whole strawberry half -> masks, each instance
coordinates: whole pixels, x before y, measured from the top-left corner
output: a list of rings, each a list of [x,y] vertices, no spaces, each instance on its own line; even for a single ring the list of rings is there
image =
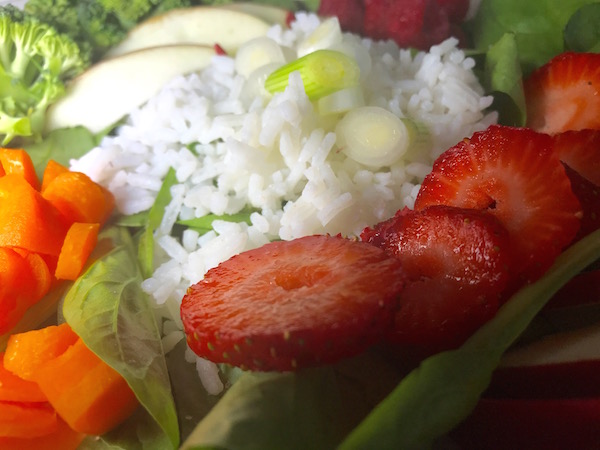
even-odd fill
[[[524,90],[526,99],[527,117],[527,126],[538,131],[552,134],[568,130],[576,130],[588,128],[600,128],[600,53],[584,53],[566,52],[553,58],[549,62],[533,72],[524,82]]]
[[[517,285],[535,280],[545,272],[564,248],[571,243],[580,226],[581,206],[571,187],[570,181],[554,149],[551,136],[527,129],[494,125],[484,131],[476,133],[445,152],[435,161],[432,171],[425,179],[415,201],[415,210],[421,210],[432,205],[446,205],[483,210],[495,216],[509,232],[511,255],[510,269]]]
[[[382,248],[400,260],[410,280],[403,291],[399,308],[395,316],[394,327],[388,336],[389,341],[404,348],[411,348],[416,353],[426,354],[458,346],[471,334],[496,313],[501,295],[508,281],[509,247],[508,233],[495,217],[482,211],[445,206],[433,206],[417,211],[404,209],[388,220],[363,231],[361,239]]]
[[[248,369],[284,371],[333,362],[342,358],[358,354],[380,339],[391,324],[400,294],[406,282],[406,275],[400,262],[377,247],[359,241],[330,236],[311,236],[288,241],[276,241],[235,256],[207,272],[204,279],[189,288],[182,301],[181,314],[189,345],[194,352],[211,361],[227,363]]]

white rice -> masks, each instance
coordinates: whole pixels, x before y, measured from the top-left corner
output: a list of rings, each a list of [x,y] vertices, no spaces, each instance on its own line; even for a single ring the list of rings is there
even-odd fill
[[[162,321],[165,349],[172,349],[183,337],[179,306],[187,287],[201,280],[206,271],[239,252],[255,248],[275,239],[287,240],[316,233],[358,235],[364,227],[386,219],[405,206],[412,207],[422,179],[428,173],[435,158],[445,149],[496,121],[496,113],[485,113],[491,103],[472,72],[474,62],[457,47],[457,40],[449,39],[425,52],[415,54],[398,48],[394,43],[361,39],[362,44],[370,57],[370,70],[361,81],[366,104],[385,108],[399,116],[412,119],[431,131],[431,142],[419,152],[388,167],[373,169],[347,158],[336,145],[335,122],[320,116],[305,94],[301,78],[295,72],[286,91],[268,98],[248,97],[244,90],[245,78],[235,72],[233,58],[218,55],[203,72],[175,78],[146,104],[133,111],[114,136],[106,137],[98,147],[79,160],[72,162],[71,169],[84,172],[110,189],[115,194],[118,211],[127,215],[150,209],[169,167],[175,168],[178,182],[171,190],[172,200],[155,235],[160,264],[152,276],[141,285],[154,301]],[[203,234],[188,229],[180,239],[171,235],[175,220],[236,213],[251,207],[250,224],[215,221],[211,232]],[[273,26],[267,36],[292,50],[321,23],[316,15],[300,13],[290,29]],[[205,361],[195,361],[202,380],[209,393],[217,393],[223,388],[215,366]]]

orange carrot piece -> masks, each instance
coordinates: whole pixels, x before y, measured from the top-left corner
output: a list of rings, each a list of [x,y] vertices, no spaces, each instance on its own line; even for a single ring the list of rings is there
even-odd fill
[[[4,367],[10,372],[23,379],[33,381],[35,373],[41,365],[61,355],[78,340],[78,336],[70,327],[66,322],[59,325],[46,327],[39,329],[11,335],[8,340],[4,356]]]
[[[20,247],[34,253],[58,255],[68,228],[67,224],[60,212],[26,181],[20,175],[8,174],[0,178],[0,246],[9,247]]]
[[[42,178],[41,191],[43,192],[48,185],[59,175],[70,170],[66,167],[53,160],[49,160],[44,170]]]
[[[36,284],[35,275],[31,266],[25,258],[11,248],[4,247],[0,247],[0,335],[13,328],[30,306],[36,301],[35,296],[35,288]]]
[[[9,450],[76,450],[85,437],[85,435],[72,430],[64,421],[57,417],[57,426],[54,432],[42,436],[21,438],[11,437],[0,437],[0,449]]]
[[[15,251],[21,255],[30,266],[34,276],[35,284],[36,285],[31,287],[34,292],[33,299],[34,303],[48,293],[53,283],[53,277],[46,259],[37,253],[33,253],[23,249],[18,248],[14,248]]]
[[[44,189],[42,195],[56,207],[70,222],[97,223],[103,224],[109,216],[114,206],[114,198],[110,192],[92,180],[85,174],[78,172],[65,172],[56,176]]]
[[[105,363],[86,346],[80,338],[76,343],[61,355],[51,360],[39,367],[34,376],[35,380],[59,415],[75,430],[90,435],[100,435],[106,433],[131,415],[138,406],[138,401],[125,380],[121,375]]]
[[[0,401],[21,402],[47,402],[47,399],[40,389],[37,383],[23,379],[15,375],[11,372],[4,368],[3,362],[3,354],[0,354]]]
[[[97,242],[98,233],[100,228],[100,223],[84,223],[76,222],[70,228],[66,236],[60,253],[58,259],[55,275],[56,279],[75,280],[79,276],[88,258],[92,252]]]
[[[5,175],[6,173],[1,163],[0,165],[0,177]]]
[[[57,427],[57,418],[56,411],[47,403],[8,402],[0,401],[0,436],[11,437],[35,437],[47,435],[56,431]]]
[[[0,165],[2,165],[5,173],[8,174],[16,174],[22,176],[35,190],[39,189],[40,184],[32,161],[28,153],[23,149],[0,148]]]

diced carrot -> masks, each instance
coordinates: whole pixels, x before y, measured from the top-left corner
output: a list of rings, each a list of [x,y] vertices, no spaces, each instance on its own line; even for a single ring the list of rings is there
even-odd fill
[[[85,223],[75,222],[70,228],[66,236],[60,253],[58,259],[55,275],[56,279],[73,280],[77,279],[96,244],[100,225],[99,223]]]
[[[4,247],[0,247],[0,335],[11,329],[20,319],[27,309],[36,301],[35,296],[35,290],[36,280],[31,266],[25,258],[11,248]]]
[[[26,181],[20,175],[8,174],[0,178],[0,246],[11,247],[20,247],[34,253],[58,255],[68,228],[67,224],[59,211]]]
[[[66,167],[53,160],[49,160],[46,166],[42,177],[41,192],[43,192],[50,183],[52,181],[59,175],[70,170]]]
[[[81,338],[61,355],[40,366],[33,377],[57,412],[74,430],[91,435],[99,435],[104,434],[129,417],[138,406],[138,401],[127,383],[121,375],[105,363],[86,346]]]
[[[24,149],[0,148],[0,165],[2,165],[6,174],[16,174],[22,176],[35,190],[39,189],[40,184],[32,161],[28,153]]]
[[[70,327],[66,322],[59,325],[46,327],[39,329],[11,335],[8,340],[4,356],[4,367],[9,371],[23,379],[28,380],[33,380],[35,373],[40,366],[49,361],[61,355],[78,340],[78,336]]]
[[[5,175],[6,173],[1,163],[0,165],[0,177]]]
[[[97,223],[103,224],[109,216],[114,206],[114,199],[110,192],[92,180],[85,174],[78,172],[65,172],[56,176],[44,189],[42,195],[56,207],[70,222]]]
[[[0,354],[0,401],[21,402],[47,402],[47,399],[40,389],[37,383],[23,379],[15,375],[11,372],[4,368],[3,362],[3,354]]]
[[[76,450],[86,436],[73,430],[59,417],[57,417],[57,426],[55,431],[49,434],[43,436],[23,438],[9,437],[0,437],[0,448],[7,450]]]
[[[34,302],[40,299],[47,294],[51,287],[53,282],[52,274],[46,261],[41,255],[18,248],[14,248],[15,251],[21,255],[30,266],[34,275],[35,286],[31,286],[34,293]]]
[[[57,427],[57,418],[55,410],[47,403],[8,402],[0,401],[0,436],[11,437],[36,437],[50,434],[56,431]]]

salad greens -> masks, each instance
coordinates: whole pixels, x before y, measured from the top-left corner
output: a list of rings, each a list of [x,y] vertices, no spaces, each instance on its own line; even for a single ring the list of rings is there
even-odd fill
[[[95,260],[66,293],[60,313],[92,350],[127,379],[143,406],[126,423],[99,439],[87,439],[82,447],[93,449],[176,449],[184,438],[183,448],[200,450],[294,448],[328,449],[397,448],[428,448],[462,421],[476,405],[503,353],[519,338],[548,299],[569,279],[600,256],[600,232],[596,232],[568,249],[542,279],[520,291],[484,326],[459,349],[432,356],[407,375],[373,351],[335,365],[293,373],[244,373],[229,380],[233,385],[221,396],[210,396],[202,390],[194,366],[184,361],[184,341],[165,357],[154,312],[139,284],[153,267],[154,236],[170,198],[170,189],[176,178],[172,170],[167,175],[153,208],[149,212],[127,217],[116,217],[100,237]],[[521,78],[565,49],[600,51],[600,2],[587,0],[483,0],[478,14],[466,25],[475,47],[468,52],[482,62],[482,83],[493,96],[503,124],[522,125],[527,121]],[[50,157],[63,165],[94,147],[100,137],[82,128],[55,131],[39,142],[27,146],[40,176]],[[100,4],[92,0],[77,1],[74,9],[71,0],[30,0],[28,11],[47,11],[49,19],[77,38],[84,51],[92,52],[92,45],[111,46],[110,36],[96,35],[97,42],[85,44],[80,35],[81,5]],[[2,110],[20,107],[19,100],[33,101],[33,111],[50,98],[43,88],[59,94],[62,88],[45,79],[41,88],[32,90],[41,97],[25,96],[23,87],[4,84]],[[214,216],[178,222],[178,226],[192,227],[202,231],[210,230],[213,220],[248,220],[250,211],[234,217]],[[272,0],[263,2],[296,9],[300,6],[316,11],[319,1]],[[27,136],[27,122],[15,120],[12,133]],[[105,21],[102,27],[90,27],[86,32],[110,32],[113,22]],[[8,81],[9,73],[4,65],[0,80]],[[77,71],[79,62],[63,69]],[[96,14],[92,7],[85,14]]]
[[[544,64],[553,57],[565,51],[600,51],[600,32],[598,26],[600,15],[600,3],[596,0],[482,0],[478,12],[474,18],[464,25],[473,44],[472,57],[484,59],[484,73],[481,78],[486,91],[494,95],[495,101],[493,108],[499,111],[501,124],[523,126],[526,120],[526,113],[521,83],[522,77]]]
[[[149,300],[141,289],[142,276],[137,264],[135,244],[126,228],[109,227],[100,234],[97,248],[99,252],[106,251],[74,284],[65,296],[62,310],[64,318],[90,349],[122,375],[127,381],[144,407],[132,420],[141,421],[145,426],[125,427],[137,433],[132,442],[143,442],[143,449],[155,449],[176,448],[179,443],[178,421],[170,386],[170,381],[160,337],[160,333]],[[122,438],[122,429],[114,432]],[[145,416],[147,411],[153,420]]]

